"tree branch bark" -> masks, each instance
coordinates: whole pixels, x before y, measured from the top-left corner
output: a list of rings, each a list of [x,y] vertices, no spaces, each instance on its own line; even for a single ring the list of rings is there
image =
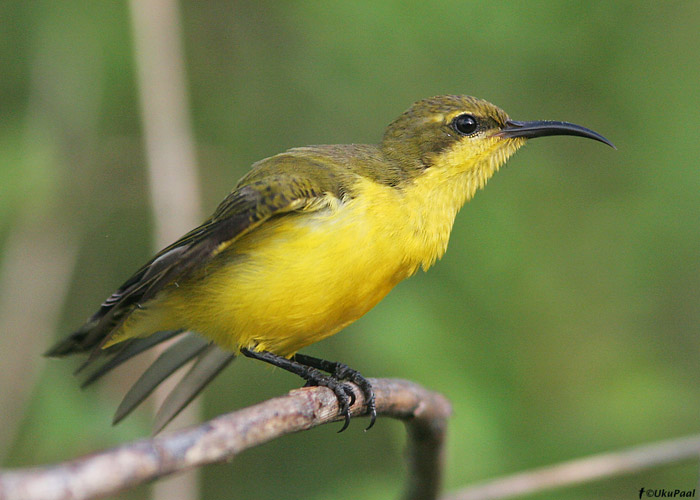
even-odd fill
[[[330,390],[316,386],[293,390],[288,394],[214,419],[197,426],[138,441],[59,464],[0,472],[0,500],[86,500],[114,494],[145,482],[207,464],[228,460],[245,450],[282,436],[338,420],[337,400]],[[402,419],[408,428],[409,442],[409,483],[404,498],[408,500],[431,500],[437,498],[441,480],[445,430],[452,407],[444,397],[409,381],[390,379],[370,379],[375,392],[378,415]],[[364,413],[364,400],[359,390],[355,390],[357,400],[351,409],[351,415],[358,416]]]

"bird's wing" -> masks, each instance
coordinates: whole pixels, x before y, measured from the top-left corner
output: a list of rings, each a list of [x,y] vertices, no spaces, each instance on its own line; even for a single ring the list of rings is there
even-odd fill
[[[206,263],[244,234],[252,231],[271,217],[294,211],[321,209],[331,192],[306,178],[277,174],[255,179],[238,186],[219,206],[213,215],[200,226],[189,232],[172,244],[162,250],[132,276],[107,299],[85,325],[68,338],[60,342],[46,353],[50,356],[59,356],[80,352],[96,351],[95,356],[119,327],[133,311],[149,301],[166,286],[183,278]]]

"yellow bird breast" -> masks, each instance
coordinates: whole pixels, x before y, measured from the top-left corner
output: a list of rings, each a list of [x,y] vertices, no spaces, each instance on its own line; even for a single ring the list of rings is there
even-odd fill
[[[151,307],[167,313],[179,326],[194,330],[229,349],[248,347],[288,356],[305,346],[335,333],[364,314],[381,300],[398,282],[415,272],[418,264],[406,258],[406,238],[412,238],[414,231],[396,224],[398,214],[388,214],[398,206],[396,189],[371,182],[360,182],[366,190],[355,198],[318,211],[287,214],[267,221],[250,233],[243,236],[220,254],[200,274],[169,289]],[[394,228],[383,225],[382,221],[393,221]]]

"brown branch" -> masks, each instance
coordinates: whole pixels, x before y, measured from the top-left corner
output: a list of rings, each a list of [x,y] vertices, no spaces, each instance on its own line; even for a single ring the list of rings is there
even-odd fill
[[[618,475],[635,473],[642,470],[662,465],[700,458],[700,435],[696,435],[632,448],[619,451],[595,455],[504,477],[463,489],[452,494],[441,497],[441,500],[494,500],[514,497],[606,478]]]
[[[97,498],[116,493],[151,480],[207,464],[228,460],[245,450],[281,436],[338,420],[337,399],[327,388],[310,387],[295,390],[286,395],[211,420],[201,425],[139,441],[60,464],[0,472],[0,500],[72,500]],[[409,381],[389,379],[370,379],[375,392],[378,414],[403,420],[409,429],[409,486],[404,498],[408,500],[428,500],[437,498],[441,478],[443,446],[447,418],[451,411],[448,401],[441,395],[427,390]],[[356,389],[357,400],[351,409],[352,416],[364,414],[363,398]]]

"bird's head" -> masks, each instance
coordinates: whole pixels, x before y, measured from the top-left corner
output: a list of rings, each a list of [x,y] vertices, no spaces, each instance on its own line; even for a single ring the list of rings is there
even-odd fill
[[[418,173],[427,169],[445,169],[446,174],[458,174],[474,170],[489,176],[511,155],[530,138],[552,135],[575,135],[596,140],[614,147],[607,139],[593,131],[581,126],[565,122],[549,121],[514,121],[501,109],[486,101],[469,96],[446,95],[425,99],[417,102],[388,126],[382,141],[384,154]]]

